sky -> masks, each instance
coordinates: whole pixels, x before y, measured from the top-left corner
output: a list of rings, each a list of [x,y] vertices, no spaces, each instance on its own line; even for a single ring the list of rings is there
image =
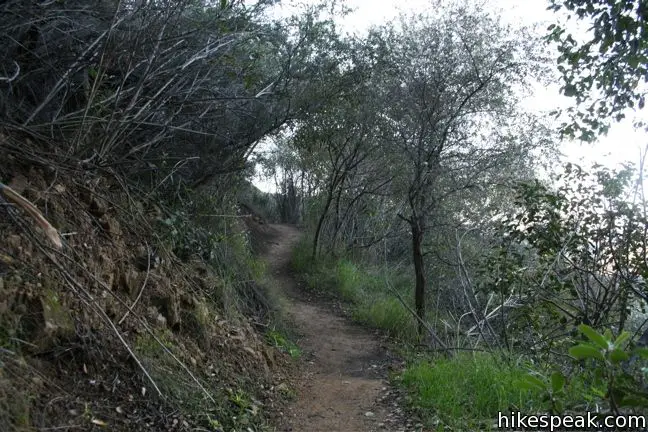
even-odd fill
[[[586,168],[595,163],[613,168],[626,161],[639,162],[640,150],[644,148],[648,142],[643,131],[634,129],[632,125],[635,119],[648,120],[648,115],[644,112],[640,117],[629,111],[626,119],[620,123],[613,124],[607,136],[601,137],[595,143],[567,142],[561,143],[560,150],[563,154],[563,160],[579,164]],[[346,5],[356,10],[337,22],[343,32],[361,34],[373,25],[378,25],[397,17],[401,13],[415,13],[434,10],[434,3],[439,0],[346,0]],[[516,25],[535,26],[540,35],[544,35],[548,26],[560,18],[554,12],[547,10],[548,0],[489,0],[484,3],[493,11],[501,15],[504,21]],[[534,94],[522,102],[526,109],[533,112],[548,112],[558,107],[567,108],[572,100],[559,94],[559,85],[547,86],[536,84]],[[291,9],[291,0],[284,0],[279,14],[288,14]],[[580,29],[573,28],[576,33],[583,30],[582,24]],[[262,188],[267,190],[268,185],[261,183]]]

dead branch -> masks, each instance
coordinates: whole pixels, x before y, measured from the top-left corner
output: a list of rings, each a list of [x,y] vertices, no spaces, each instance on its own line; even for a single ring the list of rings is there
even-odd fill
[[[418,322],[423,326],[438,345],[444,349],[448,348],[446,344],[438,337],[435,331],[431,328],[427,322],[420,317],[418,315],[406,302],[398,292],[395,288],[394,289],[386,278],[385,283],[388,288],[396,297],[399,301],[406,309],[411,315],[415,317]]]
[[[18,76],[20,72],[20,65],[15,61],[13,61],[13,62],[16,67],[16,69],[14,73],[11,77],[0,77],[0,82],[5,82],[10,83],[15,80]]]
[[[36,207],[30,202],[8,186],[0,182],[0,191],[5,198],[12,203],[20,208],[32,217],[45,233],[49,240],[60,250],[63,246],[60,235],[57,230],[53,227]]]
[[[151,252],[148,243],[146,244],[147,250],[147,269],[145,279],[143,282],[137,297],[133,303],[128,309],[123,316],[118,322],[120,326],[126,318],[133,309],[137,304],[141,298],[148,281],[150,273],[151,263]]]

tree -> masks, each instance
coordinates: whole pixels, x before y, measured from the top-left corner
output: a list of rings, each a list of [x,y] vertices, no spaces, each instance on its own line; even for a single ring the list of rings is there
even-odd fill
[[[458,8],[436,18],[413,18],[373,32],[367,43],[375,53],[380,70],[374,82],[375,91],[381,95],[381,141],[395,156],[391,167],[394,177],[392,196],[402,203],[398,215],[409,227],[415,279],[415,306],[422,333],[426,312],[426,234],[431,227],[441,222],[442,208],[448,197],[461,194],[478,185],[480,180],[527,155],[530,148],[519,145],[519,141],[506,137],[507,119],[515,118],[514,83],[522,83],[529,72],[528,61],[532,53],[529,47],[511,37],[511,30],[490,16],[464,8]]]
[[[315,228],[312,249],[312,259],[316,258],[323,228],[332,206],[336,203],[336,214],[339,219],[341,197],[351,178],[369,158],[375,149],[375,145],[370,136],[373,126],[368,112],[359,105],[344,98],[337,98],[324,110],[322,114],[313,116],[308,123],[301,126],[293,138],[293,144],[300,151],[311,155],[307,158],[313,163],[310,167],[311,171],[319,174],[320,183],[318,187],[322,202]]]
[[[518,309],[506,316],[503,329],[520,325],[526,328],[530,325],[542,335],[541,346],[550,347],[566,338],[565,329],[583,323],[599,328],[612,326],[620,332],[626,328],[632,311],[639,307],[643,309],[648,299],[644,279],[648,271],[646,232],[648,224],[640,205],[631,203],[628,196],[634,177],[632,169],[612,170],[599,167],[591,174],[585,172],[579,167],[568,164],[556,188],[551,188],[537,181],[521,183],[517,186],[517,197],[513,212],[502,220],[495,248],[486,263],[484,286],[504,297],[514,297]],[[538,343],[529,333],[514,341],[516,345],[531,346]]]
[[[582,109],[572,110],[573,123],[563,125],[563,132],[570,136],[578,135],[582,140],[593,140],[597,134],[605,133],[610,125],[610,120],[620,120],[624,118],[626,108],[644,108],[646,91],[645,84],[648,77],[648,3],[644,0],[551,0],[550,9],[556,11],[566,10],[569,16],[590,22],[589,32],[585,41],[577,41],[562,25],[554,24],[550,26],[548,40],[557,44],[559,52],[558,66],[563,82],[562,93],[574,97]]]

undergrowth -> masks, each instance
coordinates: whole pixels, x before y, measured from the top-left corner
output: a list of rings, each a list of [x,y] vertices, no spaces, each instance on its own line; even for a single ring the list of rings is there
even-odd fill
[[[65,266],[55,267],[39,249],[38,234],[9,221],[21,214],[8,213],[5,206],[0,226],[7,240],[0,249],[0,404],[0,430],[43,430],[57,428],[62,424],[84,430],[105,426],[110,430],[270,430],[268,414],[263,407],[282,403],[282,392],[273,389],[274,373],[281,374],[286,361],[279,352],[298,353],[298,348],[277,334],[272,345],[261,329],[270,328],[280,321],[278,299],[268,287],[266,265],[251,251],[250,238],[238,213],[235,198],[217,201],[208,194],[185,194],[182,202],[142,197],[132,190],[129,202],[122,194],[107,187],[88,192],[78,178],[52,180],[57,192],[47,200],[48,217],[58,226],[61,219],[75,227],[74,235],[66,239],[66,253],[57,256]],[[25,195],[47,188],[46,175],[37,170],[29,171],[34,185],[24,190]],[[0,172],[0,180],[9,183],[21,170],[6,164]],[[109,184],[109,180],[89,173],[86,178]]]
[[[523,363],[508,361],[503,355],[487,353],[462,353],[450,358],[440,357],[412,361],[397,380],[408,392],[408,402],[421,417],[428,426],[437,426],[437,430],[444,430],[447,425],[453,430],[495,430],[499,413],[505,416],[517,411],[527,414],[545,412],[546,403],[543,392],[523,388],[518,384],[530,371]],[[582,382],[574,381],[569,383],[566,388],[566,398],[571,401],[579,400],[583,387]]]
[[[276,348],[288,354],[291,358],[295,359],[301,357],[302,352],[298,345],[293,342],[289,337],[282,332],[277,330],[273,328],[266,333],[267,338],[269,343]]]
[[[293,268],[305,282],[309,289],[331,293],[341,298],[352,306],[352,317],[358,322],[385,331],[389,336],[407,344],[415,343],[417,339],[416,321],[393,292],[398,292],[403,299],[410,300],[409,292],[411,284],[408,276],[396,271],[359,265],[347,259],[342,258],[338,259],[325,258],[312,262],[308,240],[305,236],[297,245],[293,251],[291,264]]]
[[[525,389],[519,384],[532,368],[527,367],[523,360],[512,360],[503,353],[472,353],[460,352],[450,357],[425,354],[418,345],[416,322],[400,300],[411,301],[413,283],[408,276],[390,269],[383,269],[342,258],[323,257],[314,262],[311,258],[309,240],[305,236],[292,252],[292,267],[304,281],[308,289],[332,293],[350,305],[353,319],[361,323],[385,331],[393,338],[394,346],[405,359],[407,365],[401,373],[392,375],[394,383],[406,389],[408,406],[426,425],[434,430],[495,430],[499,412],[506,416],[515,410],[524,413],[544,413],[547,403],[545,395],[541,391]],[[567,401],[575,402],[582,398],[583,382],[569,382],[565,389]]]

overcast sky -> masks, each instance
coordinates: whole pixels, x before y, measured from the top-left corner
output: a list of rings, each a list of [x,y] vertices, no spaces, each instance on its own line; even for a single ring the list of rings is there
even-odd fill
[[[632,125],[635,115],[628,112],[628,119],[612,127],[608,136],[600,138],[594,145],[577,142],[563,143],[562,149],[567,160],[574,162],[596,163],[613,166],[626,161],[638,161],[639,149],[645,147],[647,141],[642,131],[635,131]],[[395,17],[402,11],[408,13],[428,10],[435,0],[404,0],[400,1],[378,0],[348,0],[347,4],[357,10],[340,23],[346,31],[362,33],[373,24],[379,24]],[[545,34],[547,26],[557,19],[556,13],[547,10],[548,0],[490,0],[486,3],[507,22],[530,26],[537,26],[538,32]],[[572,100],[559,95],[559,85],[549,88],[538,85],[534,96],[524,102],[528,109],[548,112],[558,107],[568,107]],[[641,116],[646,119],[646,113]]]
[[[625,121],[613,125],[608,135],[600,138],[595,144],[583,144],[579,142],[563,142],[561,148],[567,161],[583,164],[585,168],[593,162],[612,167],[626,161],[639,162],[639,150],[646,146],[647,141],[642,131],[635,131],[632,125],[637,116],[630,112]],[[433,11],[435,0],[346,0],[346,4],[356,10],[338,22],[343,32],[362,34],[371,26],[388,21],[398,16],[401,12],[410,13]],[[547,10],[548,0],[488,0],[485,4],[494,11],[502,16],[505,21],[515,25],[535,26],[540,35],[545,35],[547,26],[558,19],[556,14]],[[524,101],[524,106],[531,111],[548,112],[558,107],[566,107],[571,103],[570,99],[559,95],[559,85],[548,87],[537,85],[533,96]],[[289,14],[293,0],[283,0],[280,14]],[[648,116],[643,112],[641,117],[645,120]],[[579,29],[573,28],[577,34]],[[453,0],[440,0],[448,2]]]

